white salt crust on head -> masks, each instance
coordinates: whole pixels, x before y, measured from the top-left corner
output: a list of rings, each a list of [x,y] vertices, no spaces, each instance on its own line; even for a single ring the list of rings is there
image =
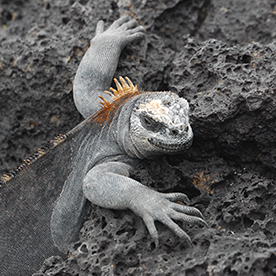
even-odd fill
[[[188,115],[189,107],[188,103],[185,99],[178,97],[172,97],[171,95],[167,95],[167,96],[161,99],[152,99],[145,103],[140,103],[139,108],[135,112],[141,113],[145,113],[152,117],[155,121],[164,123],[169,126],[172,126],[178,128],[186,121]]]

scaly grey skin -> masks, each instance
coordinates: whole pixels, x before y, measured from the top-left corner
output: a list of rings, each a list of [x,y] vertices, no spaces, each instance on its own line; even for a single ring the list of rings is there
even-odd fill
[[[129,81],[129,85],[120,77],[121,84],[117,83],[117,91],[113,89],[115,96],[103,92],[109,88],[121,52],[128,43],[142,39],[144,35],[144,28],[128,16],[124,16],[113,23],[105,32],[102,21],[98,23],[96,35],[91,41],[91,45],[80,64],[74,83],[74,97],[77,108],[86,119],[65,135],[60,135],[40,148],[16,169],[0,177],[0,255],[1,265],[0,274],[4,276],[24,276],[33,274],[40,266],[45,258],[62,253],[67,253],[71,245],[79,239],[79,232],[89,212],[90,208],[88,200],[102,207],[117,209],[130,209],[143,219],[154,241],[158,244],[158,234],[154,222],[158,220],[167,226],[179,236],[191,244],[190,237],[173,221],[178,220],[193,224],[206,225],[200,212],[194,208],[176,202],[181,201],[189,203],[187,196],[180,193],[163,194],[150,189],[129,177],[140,159],[151,159],[163,154],[174,154],[190,146],[193,136],[188,117],[189,107],[187,101],[170,92],[142,92]],[[102,97],[103,107],[98,102],[98,96]]]
[[[196,208],[176,203],[178,201],[182,201],[188,204],[189,200],[185,194],[179,193],[164,194],[155,191],[128,177],[133,169],[132,160],[146,158],[150,159],[163,154],[172,154],[177,153],[187,148],[191,145],[193,134],[189,122],[189,106],[186,100],[171,92],[145,92],[129,100],[116,114],[106,134],[101,137],[103,150],[110,151],[104,147],[111,143],[113,153],[112,158],[117,155],[124,160],[115,162],[108,157],[88,171],[83,181],[83,192],[86,199],[99,206],[112,209],[130,209],[143,219],[154,241],[158,245],[158,234],[154,221],[158,220],[167,226],[177,235],[186,240],[188,244],[192,244],[189,237],[173,220],[179,220],[187,223],[207,226],[201,214]],[[74,82],[74,100],[78,110],[86,118],[99,111],[100,107],[98,96],[103,96],[107,101],[112,101],[111,96],[103,92],[109,88],[118,63],[121,52],[127,44],[144,38],[144,28],[129,16],[124,16],[117,20],[105,31],[103,21],[98,22],[95,36],[91,41],[90,47],[83,58],[78,69]]]

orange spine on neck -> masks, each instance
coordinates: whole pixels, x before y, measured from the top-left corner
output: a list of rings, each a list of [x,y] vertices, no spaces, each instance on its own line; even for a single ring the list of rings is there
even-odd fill
[[[109,91],[103,91],[108,94],[112,97],[112,102],[107,101],[104,97],[100,96],[98,97],[102,100],[98,102],[102,105],[102,106],[100,110],[93,116],[93,120],[101,125],[106,122],[111,120],[112,119],[115,112],[121,105],[125,103],[126,100],[141,93],[139,90],[137,85],[134,86],[130,79],[127,77],[124,78],[120,76],[119,78],[120,82],[115,78],[114,77],[114,81],[116,85],[117,90],[111,87]]]

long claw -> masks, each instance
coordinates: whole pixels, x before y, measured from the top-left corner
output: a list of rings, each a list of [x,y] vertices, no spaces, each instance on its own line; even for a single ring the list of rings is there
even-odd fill
[[[111,29],[115,29],[120,27],[120,26],[126,22],[130,21],[132,18],[132,17],[128,15],[125,15],[121,17],[115,21],[113,23],[110,27]]]
[[[185,240],[186,240],[187,244],[191,247],[192,247],[192,242],[190,238],[186,232],[179,227],[176,223],[172,221],[172,219],[167,216],[163,216],[161,219],[157,219],[173,231],[176,235]]]
[[[138,26],[133,29],[130,29],[126,31],[128,35],[132,35],[138,33],[140,33],[144,35],[146,31],[144,27],[141,25]]]
[[[186,195],[182,193],[170,193],[168,194],[164,194],[164,197],[169,200],[175,202],[179,201],[183,201],[184,203],[189,204],[190,202],[189,198]]]
[[[131,20],[127,22],[126,22],[119,27],[123,28],[124,30],[128,30],[133,28],[137,26],[138,24],[138,22],[134,19]]]
[[[155,226],[153,218],[150,216],[145,215],[143,218],[143,219],[148,230],[155,243],[156,247],[158,247],[159,243],[158,234],[158,232]]]
[[[197,209],[193,207],[188,206],[176,203],[172,203],[171,208],[176,211],[179,212],[183,213],[187,215],[195,216],[200,218],[203,219],[203,216],[201,212]]]

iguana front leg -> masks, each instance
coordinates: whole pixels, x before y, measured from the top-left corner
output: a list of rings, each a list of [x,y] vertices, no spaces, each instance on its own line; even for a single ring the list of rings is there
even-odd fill
[[[104,93],[105,90],[109,90],[110,85],[117,66],[120,55],[126,45],[134,41],[142,39],[144,36],[144,28],[138,25],[137,21],[127,15],[122,17],[117,20],[104,32],[104,21],[99,21],[97,25],[95,37],[91,40],[90,45],[79,66],[75,77],[73,89],[74,99],[75,104],[79,112],[86,118],[96,113],[100,108],[99,100],[98,96],[101,96],[108,100],[112,100],[108,94]]]
[[[158,233],[154,221],[158,220],[168,227],[178,236],[186,240],[189,245],[192,245],[190,238],[173,220],[179,220],[188,223],[206,226],[206,223],[203,219],[202,215],[198,209],[184,205],[176,203],[176,201],[182,201],[188,204],[189,200],[185,194],[179,193],[175,193],[163,194],[150,189],[129,177],[130,166],[119,162],[109,162],[96,166],[90,170],[84,179],[83,186],[84,196],[93,203],[102,207],[113,209],[129,209],[141,217],[142,217],[154,241],[158,246]]]

